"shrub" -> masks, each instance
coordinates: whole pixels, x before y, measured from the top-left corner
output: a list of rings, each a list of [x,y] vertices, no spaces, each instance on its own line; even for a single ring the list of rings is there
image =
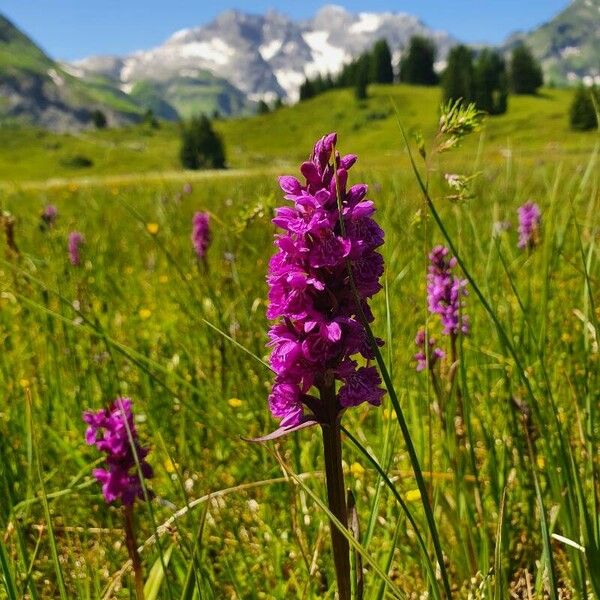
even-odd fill
[[[92,122],[97,129],[104,129],[107,125],[107,120],[105,114],[101,110],[97,109],[92,112],[91,117]]]
[[[74,168],[88,168],[93,166],[93,161],[85,155],[76,154],[76,155],[67,156],[60,159],[60,164],[65,167]]]

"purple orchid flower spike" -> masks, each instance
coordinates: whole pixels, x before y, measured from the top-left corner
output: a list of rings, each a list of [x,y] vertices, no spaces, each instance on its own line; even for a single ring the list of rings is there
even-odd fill
[[[375,211],[374,203],[366,198],[367,186],[361,183],[347,188],[348,172],[358,158],[354,155],[340,156],[335,149],[337,134],[331,133],[318,140],[309,159],[300,166],[303,182],[292,176],[280,177],[279,182],[285,198],[294,204],[277,208],[273,223],[283,231],[275,236],[276,253],[271,257],[267,280],[269,288],[267,317],[275,322],[269,331],[270,363],[276,377],[269,399],[270,412],[280,421],[280,429],[253,441],[268,441],[314,425],[322,427],[329,508],[343,524],[348,522],[341,459],[341,416],[346,409],[365,403],[378,406],[384,394],[378,370],[369,363],[375,357],[362,319],[374,320],[368,302],[382,287],[379,281],[384,271],[383,256],[376,250],[384,243],[384,233],[372,217]],[[350,588],[348,541],[332,524],[332,540],[340,600],[349,600]],[[308,393],[314,388],[318,395]]]
[[[207,251],[211,241],[210,220],[210,215],[205,212],[196,212],[193,217],[192,224],[192,232],[191,239],[194,251],[199,261],[204,261],[206,256]]]
[[[71,265],[76,266],[81,266],[81,254],[80,249],[85,240],[83,234],[77,231],[74,231],[69,234],[68,239],[68,252],[69,258]]]
[[[533,202],[527,202],[518,208],[519,228],[518,226],[519,236],[518,247],[521,249],[532,249],[538,245],[540,236],[541,215],[541,211],[538,205]]]
[[[145,492],[140,476],[145,480],[152,478],[154,472],[146,459],[149,450],[140,444],[134,420],[131,400],[127,398],[117,398],[109,407],[96,412],[88,411],[83,414],[83,420],[88,425],[85,435],[86,444],[94,446],[106,455],[106,468],[93,469],[93,475],[102,486],[103,496],[107,503],[112,503],[120,500],[123,507],[125,542],[133,566],[137,598],[144,600],[144,582],[142,565],[137,546],[134,521],[134,504],[136,499],[142,499],[153,497],[150,491]]]
[[[93,475],[101,485],[104,498],[109,503],[119,500],[125,505],[132,505],[136,498],[145,499],[136,464],[136,454],[144,479],[150,479],[153,474],[152,469],[146,460],[149,450],[140,445],[134,421],[131,399],[118,397],[110,407],[96,412],[86,411],[82,417],[88,425],[85,436],[87,444],[96,446],[98,450],[106,454],[106,468],[94,469]]]
[[[463,299],[467,294],[467,281],[453,276],[453,270],[456,265],[456,257],[449,258],[449,249],[443,246],[435,246],[429,255],[430,264],[428,268],[427,281],[428,308],[431,314],[439,314],[443,328],[443,334],[455,336],[459,333],[467,334],[469,330],[469,320],[462,312],[464,305]]]

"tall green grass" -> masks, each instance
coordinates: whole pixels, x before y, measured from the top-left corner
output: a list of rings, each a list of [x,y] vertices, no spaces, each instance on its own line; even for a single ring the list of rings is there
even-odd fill
[[[182,177],[148,180],[120,180],[4,188],[1,207],[17,217],[16,240],[22,255],[0,261],[0,391],[0,574],[7,598],[129,598],[134,588],[118,509],[106,506],[90,474],[98,456],[83,441],[82,412],[121,394],[133,397],[141,436],[152,448],[154,502],[136,507],[141,551],[150,598],[334,598],[334,572],[329,550],[319,434],[308,429],[266,448],[247,445],[241,438],[257,436],[273,428],[265,403],[272,377],[266,363],[265,275],[274,231],[269,219],[280,195],[272,174],[245,173],[199,177],[191,194],[182,193]],[[356,166],[353,182],[367,181],[385,232],[386,289],[375,302],[375,334],[388,341],[380,358],[395,392],[397,407],[386,398],[381,409],[360,408],[344,416],[346,479],[356,500],[359,539],[346,532],[356,558],[362,558],[365,598],[445,596],[431,531],[433,521],[453,598],[599,598],[598,402],[599,398],[598,282],[599,174],[597,152],[554,155],[551,160],[528,156],[527,147],[491,140],[488,131],[455,154],[441,155],[419,168],[422,187],[412,171],[399,129],[393,138],[363,137],[364,167]],[[426,255],[437,242],[451,246],[470,285],[466,306],[472,332],[458,347],[459,363],[441,416],[428,374],[414,372],[414,334],[425,322],[441,338],[427,312],[425,296]],[[542,244],[529,254],[516,250],[516,207],[531,197],[543,210]],[[209,210],[214,223],[208,275],[196,267],[190,243],[191,217],[195,210]],[[452,202],[443,175],[448,172],[474,175],[471,200]],[[66,255],[66,233],[75,228],[86,234],[82,268],[71,268]],[[38,229],[39,213],[46,202],[57,204],[61,216],[49,233]],[[393,410],[401,411],[415,454],[409,456]],[[461,402],[465,437],[456,436],[453,416]],[[339,150],[352,151],[352,132],[342,132]],[[510,220],[511,230],[494,235],[494,222]],[[377,165],[377,157],[392,147],[399,153]],[[421,506],[425,495],[431,504],[430,518]],[[422,481],[413,474],[415,460],[419,462]]]

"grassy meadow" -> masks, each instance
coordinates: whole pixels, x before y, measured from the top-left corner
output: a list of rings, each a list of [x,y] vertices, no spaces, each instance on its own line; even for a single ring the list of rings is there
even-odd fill
[[[90,471],[102,461],[96,449],[85,444],[82,414],[121,395],[133,398],[141,440],[151,447],[153,501],[136,503],[136,518],[148,599],[334,599],[335,583],[325,506],[321,437],[315,428],[264,445],[245,442],[275,428],[266,403],[273,377],[268,367],[265,273],[273,248],[272,209],[284,202],[275,175],[294,174],[320,135],[337,130],[339,151],[359,154],[350,183],[366,182],[386,236],[384,289],[373,301],[375,333],[387,342],[382,349],[425,478],[453,597],[463,599],[600,599],[600,358],[598,332],[600,313],[600,180],[598,134],[568,131],[569,91],[547,89],[538,97],[511,97],[508,115],[489,119],[456,150],[420,160],[412,134],[421,129],[427,147],[435,135],[439,114],[438,89],[373,86],[369,100],[359,105],[350,91],[335,91],[265,116],[218,122],[231,170],[193,173],[179,171],[177,125],[58,135],[34,130],[0,129],[0,208],[14,215],[17,254],[8,248],[0,261],[0,598],[122,599],[135,597],[119,506],[107,506]],[[355,496],[360,532],[354,545],[354,564],[362,560],[365,600],[444,598],[443,587],[415,478],[394,408],[386,395],[381,408],[361,406],[344,415],[346,483]],[[439,364],[442,395],[437,397],[427,372],[415,372],[415,333],[426,323],[440,346],[447,343],[435,318],[428,316],[426,296],[427,255],[435,244],[452,245],[469,282],[465,308],[472,331],[460,341],[457,364]],[[517,207],[531,199],[543,212],[540,244],[530,252],[517,250]],[[200,209],[210,212],[213,238],[205,270],[195,261],[190,240],[192,214]],[[429,209],[411,168],[395,110],[409,137],[436,212]],[[471,176],[468,199],[451,201],[445,173]],[[69,264],[65,239],[72,229],[85,234],[81,267]],[[58,207],[58,223],[46,232],[39,228],[42,207],[51,203]],[[89,156],[94,166],[83,170],[65,166],[65,156]]]

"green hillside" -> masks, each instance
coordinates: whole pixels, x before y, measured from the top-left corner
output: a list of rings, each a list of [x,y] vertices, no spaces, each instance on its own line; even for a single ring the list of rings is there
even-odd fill
[[[249,110],[250,104],[242,92],[226,81],[207,72],[192,77],[179,77],[162,82],[146,80],[136,82],[130,93],[131,97],[142,107],[152,109],[155,114],[165,119],[176,120],[181,117],[186,118],[202,113],[211,115],[216,111],[223,115],[239,114]]]
[[[409,131],[423,130],[426,137],[433,134],[440,97],[439,89],[396,85],[392,86],[371,86],[369,100],[358,104],[351,90],[335,90],[305,102],[265,115],[218,121],[214,125],[224,137],[229,166],[233,168],[277,168],[298,162],[316,136],[335,129],[355,152],[369,157],[366,166],[392,167],[405,157],[393,106]],[[164,122],[159,129],[153,130],[141,125],[75,134],[57,134],[32,128],[0,129],[0,178],[9,181],[133,174],[154,174],[181,171],[178,160],[179,126]],[[505,162],[509,152],[534,160],[559,159],[588,152],[597,138],[595,133],[577,133],[569,130],[567,114],[572,92],[568,90],[545,90],[537,97],[511,97],[508,114],[487,119],[480,137],[475,136],[461,152],[476,153],[480,142],[484,160]],[[85,156],[94,163],[90,168],[69,167],[73,156]]]
[[[572,83],[571,78],[575,75],[579,78],[600,75],[600,0],[573,0],[566,8],[555,17],[532,32],[515,36],[511,42],[523,41],[530,47],[537,58],[541,61],[547,80],[559,84]]]
[[[21,32],[6,18],[0,15],[0,77],[13,74],[22,69],[37,73],[44,73],[54,65],[53,61],[49,58],[25,35]]]
[[[48,56],[29,38],[7,19],[0,14],[0,123],[39,123],[51,129],[62,130],[84,125],[88,122],[91,110],[102,109],[113,123],[124,123],[139,119],[143,111],[137,103],[109,82],[98,78],[92,81],[84,81],[72,76]]]

